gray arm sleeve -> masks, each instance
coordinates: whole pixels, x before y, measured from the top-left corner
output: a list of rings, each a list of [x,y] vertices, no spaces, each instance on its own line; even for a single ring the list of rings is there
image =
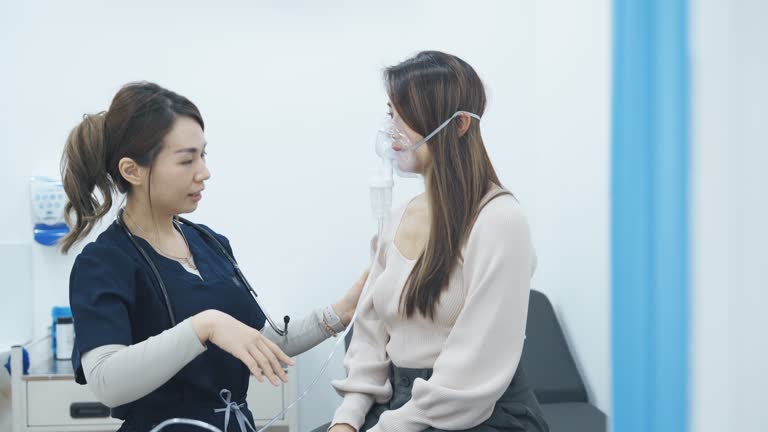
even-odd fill
[[[178,325],[144,341],[130,346],[116,344],[97,347],[85,353],[82,358],[82,366],[89,388],[101,402],[111,408],[132,402],[152,392],[169,380],[191,361],[206,350],[205,345],[201,344],[190,319],[186,319]]]
[[[330,306],[316,309],[302,319],[295,323],[292,321],[289,325],[288,329],[288,334],[284,337],[277,334],[267,322],[261,331],[263,335],[280,347],[282,351],[291,357],[307,351],[325,340],[331,336],[325,329],[323,325],[323,316],[324,312],[337,316]],[[339,332],[344,330],[344,326],[336,325],[332,327],[334,331]]]

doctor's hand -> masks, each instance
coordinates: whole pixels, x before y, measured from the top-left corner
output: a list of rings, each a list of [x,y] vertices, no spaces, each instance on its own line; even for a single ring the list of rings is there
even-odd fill
[[[333,310],[340,318],[344,326],[347,326],[351,320],[354,313],[363,288],[368,277],[368,271],[365,271],[360,277],[345,294],[341,299],[332,305]]]
[[[226,313],[212,309],[201,312],[192,317],[192,324],[202,344],[209,341],[240,360],[246,365],[259,382],[263,382],[264,374],[274,386],[279,386],[278,376],[284,383],[288,380],[280,362],[290,365],[294,364],[293,360],[289,357],[275,344],[262,335],[259,331],[244,324]]]

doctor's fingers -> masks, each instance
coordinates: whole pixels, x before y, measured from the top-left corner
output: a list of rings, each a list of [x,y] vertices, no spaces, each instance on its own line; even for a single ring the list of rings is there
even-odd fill
[[[237,358],[243,362],[248,368],[251,373],[258,381],[263,383],[263,376],[258,364],[249,351],[245,346],[242,349],[233,354]]]
[[[278,357],[282,352],[277,346],[267,339],[263,339],[261,342],[261,350],[266,356],[271,366],[273,371],[278,375],[281,381],[287,384],[287,377]]]
[[[256,361],[261,369],[261,371],[269,380],[274,386],[278,386],[279,384],[277,377],[278,372],[274,368],[272,362],[269,357],[274,355],[264,348],[257,345],[261,345],[257,342],[256,344],[249,344],[248,350],[251,355]],[[282,372],[282,368],[278,369]]]
[[[279,347],[267,339],[265,337],[261,342],[263,346],[262,352],[266,354],[272,368],[279,377],[284,383],[287,383],[287,378],[286,373],[280,361],[280,356],[286,357]],[[290,361],[290,358],[287,359]]]
[[[276,344],[267,338],[263,338],[262,340],[276,356],[278,361],[284,364],[291,366],[295,364],[294,360],[282,351],[282,349]]]

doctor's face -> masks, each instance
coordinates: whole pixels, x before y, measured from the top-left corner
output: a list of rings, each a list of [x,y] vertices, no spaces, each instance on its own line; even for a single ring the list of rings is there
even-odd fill
[[[204,182],[210,178],[210,173],[207,168],[205,158],[206,143],[203,131],[199,124],[189,117],[179,117],[175,122],[171,130],[163,141],[163,147],[152,165],[151,178],[151,197],[153,207],[162,206],[167,213],[178,214],[189,213],[195,210],[202,197]]]

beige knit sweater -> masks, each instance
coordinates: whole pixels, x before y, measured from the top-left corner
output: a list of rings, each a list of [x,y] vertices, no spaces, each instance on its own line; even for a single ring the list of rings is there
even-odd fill
[[[518,365],[524,342],[530,283],[536,262],[527,220],[518,202],[509,194],[492,199],[481,211],[462,250],[462,258],[451,272],[447,288],[441,296],[434,321],[421,317],[403,319],[398,313],[398,301],[406,280],[415,262],[404,257],[392,242],[407,206],[394,211],[378,245],[381,249],[370,276],[370,284],[361,303],[352,341],[344,361],[349,377],[332,383],[344,400],[336,412],[332,424],[347,423],[359,429],[373,403],[389,401],[393,393],[389,380],[389,363],[406,368],[435,368],[429,380],[418,379],[413,383],[412,399],[401,408],[384,413],[371,432],[419,432],[431,427],[452,430],[468,429],[481,423],[491,415],[495,403],[509,385]],[[493,189],[484,200],[501,190]]]

